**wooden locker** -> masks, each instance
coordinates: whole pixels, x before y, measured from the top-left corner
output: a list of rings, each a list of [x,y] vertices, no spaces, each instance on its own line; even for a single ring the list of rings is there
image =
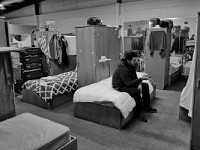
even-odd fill
[[[77,69],[79,87],[80,87],[94,83],[106,78],[107,78],[112,75],[115,69],[119,63],[120,45],[120,40],[118,36],[118,31],[116,31],[114,27],[98,26],[85,26],[83,27],[76,27],[77,53],[77,59],[78,71]],[[112,59],[111,60],[104,62],[99,62],[99,61],[103,55],[104,56],[108,59]]]
[[[167,28],[152,28],[154,29],[149,29],[147,30],[147,34],[145,46],[146,58],[146,72],[149,76],[153,78],[153,80],[155,83],[157,88],[160,89],[164,89],[167,85],[168,87],[169,71],[169,61],[170,57],[171,39],[171,30]],[[165,50],[166,54],[164,58],[161,57],[159,53],[161,52],[159,51],[154,51],[154,52],[153,56],[150,55],[149,42],[149,37],[151,32],[153,32],[154,31],[164,31],[166,34],[166,43],[167,45]]]
[[[16,115],[15,110],[14,97],[14,93],[12,90],[14,81],[13,72],[11,55],[9,51],[7,51],[7,44],[6,37],[5,24],[4,17],[0,17],[0,36],[1,34],[0,43],[0,79],[1,77],[0,84],[0,121],[2,121],[12,117]]]

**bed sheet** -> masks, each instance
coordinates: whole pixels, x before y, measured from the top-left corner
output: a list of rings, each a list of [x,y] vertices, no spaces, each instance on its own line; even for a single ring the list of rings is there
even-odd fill
[[[77,89],[78,87],[77,75],[77,71],[75,70],[67,72],[57,75],[44,77],[40,79],[33,80],[29,80],[27,81],[23,84],[23,88],[30,90],[36,93],[37,94],[48,103],[53,99],[53,96],[60,95]]]

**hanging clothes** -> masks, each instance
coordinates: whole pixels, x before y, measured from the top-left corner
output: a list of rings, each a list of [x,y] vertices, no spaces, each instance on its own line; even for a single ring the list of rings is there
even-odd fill
[[[144,43],[143,36],[136,36],[131,38],[132,40],[132,50],[144,50],[144,46],[143,48]]]
[[[62,50],[62,57],[61,55],[62,59],[62,64],[66,66],[69,66],[69,62],[67,53],[68,43],[65,39],[64,36],[61,36],[59,39],[59,44]]]
[[[58,59],[59,56],[58,55],[59,48],[60,50],[61,48],[58,42],[59,38],[57,34],[54,34],[51,38],[49,42],[49,46],[50,58],[53,59]]]
[[[183,53],[184,49],[183,50],[185,43],[184,42],[184,38],[182,37],[176,37],[174,41],[171,49],[170,52],[181,53]]]
[[[166,33],[163,31],[152,31],[149,36],[149,43],[150,55],[153,56],[155,50],[156,51],[160,51],[160,53],[159,53],[162,59],[163,58],[164,58],[166,54],[165,49],[166,51],[167,45],[167,40]]]

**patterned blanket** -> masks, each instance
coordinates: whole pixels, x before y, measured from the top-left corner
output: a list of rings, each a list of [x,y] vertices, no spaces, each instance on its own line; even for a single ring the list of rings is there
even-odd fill
[[[34,80],[30,80],[26,81],[23,85],[23,88],[33,91],[36,93],[43,99],[48,103],[52,100],[53,96],[60,95],[70,91],[75,90],[78,88],[77,73],[76,71],[70,71],[68,72],[62,73],[58,75],[52,76],[42,77],[44,78]]]

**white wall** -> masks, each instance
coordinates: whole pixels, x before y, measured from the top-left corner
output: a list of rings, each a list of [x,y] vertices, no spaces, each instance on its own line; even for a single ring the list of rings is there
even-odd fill
[[[123,3],[121,7],[121,14],[122,22],[135,21],[144,20],[148,20],[151,18],[169,18],[176,17],[180,18],[191,17],[197,16],[197,12],[200,11],[200,0],[146,0],[142,1],[136,2]]]
[[[144,20],[148,20],[151,18],[166,18],[179,17],[177,18],[193,17],[197,16],[197,12],[200,11],[200,0],[142,0],[144,1],[129,2],[121,4],[121,13],[119,21],[119,24],[123,25],[124,22]],[[104,24],[109,25],[117,25],[117,18],[116,14],[118,14],[116,9],[116,5],[114,4],[105,6],[74,10],[63,11],[55,13],[45,13],[40,16],[40,25],[41,27],[44,21],[55,21],[59,31],[63,33],[69,33],[74,31],[74,27],[86,25],[87,19],[91,16],[96,16],[101,19],[102,19]],[[20,10],[11,13],[6,15],[9,22],[13,24],[29,24],[36,25],[36,21],[35,16],[31,15],[32,11],[32,7],[29,6],[30,11],[26,10],[28,11],[30,16],[20,17],[16,17],[16,15]],[[22,12],[26,12],[25,7]],[[14,19],[12,14],[16,14],[15,15]],[[43,5],[43,9],[45,8]],[[59,9],[62,10],[64,9]]]
[[[36,26],[24,25],[9,24],[8,29],[9,27],[9,33],[11,34],[18,35],[29,34],[33,31],[32,30],[36,28]]]

